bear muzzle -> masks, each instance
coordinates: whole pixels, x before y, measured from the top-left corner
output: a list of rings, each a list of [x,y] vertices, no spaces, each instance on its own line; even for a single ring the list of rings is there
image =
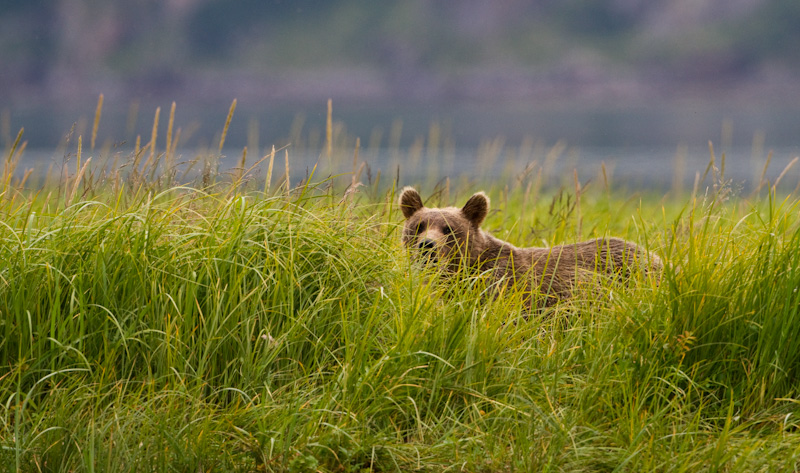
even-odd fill
[[[417,245],[417,249],[428,252],[436,249],[436,241],[432,239],[428,238],[424,238],[419,241]]]
[[[435,240],[428,238],[420,238],[416,246],[419,259],[423,264],[434,264],[438,261],[437,244]]]

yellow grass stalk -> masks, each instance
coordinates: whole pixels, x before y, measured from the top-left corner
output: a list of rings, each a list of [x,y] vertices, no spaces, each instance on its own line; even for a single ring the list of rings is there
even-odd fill
[[[601,171],[603,179],[605,189],[607,194],[610,192],[610,187],[609,182],[608,175],[605,162],[601,160]]]
[[[328,98],[327,105],[326,130],[326,153],[329,160],[329,166],[333,165],[331,162],[332,156],[333,127],[332,116],[332,100]]]
[[[43,188],[47,188],[51,187],[51,182],[53,178],[53,173],[54,163],[51,163],[48,167],[47,171],[44,178],[43,184]]]
[[[220,140],[219,147],[219,154],[221,155],[224,144],[229,127],[233,115],[237,104],[237,99],[233,99],[227,117]]]
[[[17,147],[21,140],[25,128],[21,128],[7,156],[6,162],[4,167],[4,171],[3,180],[4,181],[3,194],[7,192],[14,169],[16,165],[14,158]]]
[[[19,146],[12,161],[12,164],[10,168],[10,174],[13,176],[25,150],[27,147],[28,142],[24,141]],[[32,169],[28,169],[30,170],[26,170],[24,180],[16,186],[20,188],[24,185],[24,183]]]
[[[19,147],[19,148],[15,154],[16,157],[14,159],[15,163],[18,163],[27,147],[28,141],[24,141]]]
[[[576,235],[579,240],[582,238],[582,227],[581,204],[581,185],[578,176],[576,167],[573,170],[575,186],[576,200]]]
[[[150,154],[148,159],[148,163],[153,161],[155,155],[157,134],[159,118],[160,114],[160,107],[157,107],[155,114],[151,136],[150,147]]]
[[[42,206],[42,209],[45,211],[49,211],[49,205],[52,195],[52,191],[47,193],[47,195]]]
[[[357,182],[357,174],[358,158],[360,146],[360,138],[356,138],[356,144],[354,153],[353,164],[353,168],[351,182],[351,187],[354,188]]]
[[[714,149],[712,141],[708,141],[710,156],[710,160],[704,173],[702,177],[701,182],[705,180],[710,170],[714,170],[714,175],[716,175],[715,156]]]
[[[699,189],[700,181],[701,183],[700,173],[701,172],[697,171],[695,177],[694,183],[693,186],[692,195],[690,200],[693,202],[695,201]]]
[[[360,178],[366,165],[366,161],[362,161],[357,170],[354,177],[355,184],[353,187],[357,186],[360,182]]]
[[[289,197],[290,191],[290,174],[289,159],[288,150],[285,150],[285,178],[286,188],[287,198]]]
[[[92,159],[90,156],[85,162],[78,172],[75,179],[70,195],[67,197],[67,201],[65,205],[70,205],[74,198],[77,193],[81,180],[84,175],[86,170]]]
[[[170,162],[172,155],[171,156],[172,144],[172,135],[174,122],[174,118],[176,106],[176,103],[173,101],[171,105],[170,114],[168,123],[166,143],[166,153],[165,160],[168,168],[170,166],[171,162]]]
[[[240,162],[238,175],[237,180],[237,185],[240,184],[244,177],[246,162],[246,160],[248,149],[246,145],[243,149],[241,161]]]
[[[80,170],[81,166],[82,150],[82,137],[80,134],[78,138],[77,152],[76,173],[77,174]]]
[[[131,167],[131,176],[135,178],[139,173],[138,167],[142,156],[150,145],[150,142],[142,148],[141,146],[141,137],[137,135],[136,143],[135,147],[134,160]]]
[[[767,156],[767,158],[763,167],[759,181],[759,182],[756,188],[753,192],[754,196],[758,194],[767,181],[765,179],[768,167],[770,165],[773,154],[771,150]]]
[[[269,155],[269,161],[267,173],[265,181],[265,185],[264,194],[268,194],[270,190],[274,161],[276,150],[273,144],[271,151]]]
[[[102,93],[99,96],[94,119],[91,141],[91,151],[93,151],[95,147],[96,138],[100,120],[101,116],[104,97]]]
[[[84,117],[80,117],[75,124],[74,129],[74,134],[80,135],[87,134],[87,119]]]
[[[142,167],[141,175],[145,175],[145,174],[149,168],[151,171],[151,179],[154,175],[158,165],[158,157],[156,153],[157,133],[160,114],[160,107],[157,107],[155,114],[151,138],[150,142],[145,147],[150,146],[150,151],[149,156]]]
[[[23,188],[26,182],[33,173],[34,169],[31,168],[26,170],[21,180],[18,185],[18,188]]]
[[[169,151],[169,155],[174,158],[176,151],[176,149],[180,140],[181,136],[181,132],[182,130],[180,126],[176,131],[175,135],[171,148]]]
[[[82,154],[82,135],[78,135],[78,142],[77,147],[76,178],[75,183],[70,191],[69,184],[69,180],[68,175],[65,179],[65,206],[69,206],[71,203],[75,193],[77,189],[78,182],[80,181],[80,176],[85,168],[86,163],[84,163],[84,167],[81,166]]]
[[[795,157],[784,169],[776,180],[773,186],[773,192],[775,192],[780,182],[792,166],[793,167],[800,159],[800,157]]]
[[[246,164],[244,160],[245,156],[243,156],[241,176],[240,180],[244,180],[245,177],[251,174],[252,171],[259,167],[262,163],[268,159],[274,163],[275,150],[273,145],[273,149],[271,153],[261,158],[245,169]],[[267,178],[267,179],[271,181],[271,166]],[[266,181],[265,184],[265,194],[268,190],[268,186]],[[248,152],[246,146],[244,153]],[[287,149],[284,147],[279,150]],[[316,168],[316,164],[314,168]]]

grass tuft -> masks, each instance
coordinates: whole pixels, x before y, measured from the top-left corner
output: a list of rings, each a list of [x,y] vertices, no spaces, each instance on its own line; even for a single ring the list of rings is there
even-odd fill
[[[601,281],[601,289],[538,313],[525,312],[524,295],[509,287],[494,298],[480,275],[452,281],[414,267],[399,244],[394,188],[382,187],[354,151],[337,149],[330,118],[322,157],[353,159],[353,174],[315,180],[314,171],[297,185],[289,180],[289,150],[274,150],[245,170],[246,151],[234,176],[217,176],[204,155],[193,160],[201,174],[176,186],[176,170],[155,152],[156,124],[150,141],[116,169],[89,164],[109,161],[91,149],[70,177],[46,180],[36,189],[14,175],[19,137],[7,156],[0,219],[0,462],[17,471],[450,471],[791,471],[800,465],[797,381],[800,377],[800,251],[797,195],[780,196],[776,186],[764,185],[766,196],[736,197],[717,171],[718,184],[665,198],[616,190],[603,167],[603,186],[580,182],[577,169],[562,189],[544,186],[549,172],[535,165],[509,183],[484,183],[497,204],[484,225],[495,234],[518,245],[549,245],[612,234],[634,240],[659,254],[667,264],[661,278],[635,279],[629,284]],[[444,178],[431,201],[450,206],[476,189],[474,183]],[[275,154],[285,153],[286,173],[282,185],[271,186]],[[548,152],[543,168],[551,168],[565,148],[559,144]],[[489,160],[501,159],[503,142],[494,140],[486,150]],[[165,156],[175,152],[172,106]],[[266,160],[266,178],[253,179]]]

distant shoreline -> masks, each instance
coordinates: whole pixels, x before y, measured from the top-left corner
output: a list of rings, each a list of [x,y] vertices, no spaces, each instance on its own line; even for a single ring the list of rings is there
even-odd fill
[[[0,106],[20,110],[45,104],[67,107],[95,100],[100,92],[112,100],[135,100],[150,101],[173,100],[185,103],[204,104],[226,103],[234,96],[244,104],[306,104],[323,102],[330,98],[337,102],[380,104],[405,103],[434,104],[473,103],[516,104],[529,101],[541,105],[575,104],[585,106],[637,106],[679,102],[710,102],[719,101],[734,105],[767,104],[800,106],[800,82],[790,70],[776,66],[763,66],[757,70],[729,74],[678,71],[658,68],[627,70],[616,70],[606,65],[572,62],[566,65],[547,68],[499,67],[482,67],[440,72],[417,68],[389,71],[366,67],[354,67],[307,69],[286,69],[278,71],[220,70],[179,71],[161,70],[127,76],[109,72],[64,70],[54,73],[48,78],[25,83],[6,82],[4,89],[9,92]]]

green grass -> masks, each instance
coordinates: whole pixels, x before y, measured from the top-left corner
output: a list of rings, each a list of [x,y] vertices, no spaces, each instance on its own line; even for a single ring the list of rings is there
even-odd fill
[[[562,304],[544,313],[526,314],[518,293],[486,299],[479,280],[443,281],[412,266],[400,245],[394,189],[377,185],[346,192],[341,178],[321,179],[288,191],[278,184],[265,194],[262,184],[204,174],[192,186],[178,187],[159,171],[79,174],[62,180],[45,179],[37,189],[8,177],[0,204],[0,465],[22,471],[787,471],[800,469],[800,293],[800,202],[794,194],[780,199],[772,188],[750,197],[733,196],[721,185],[702,197],[649,195],[609,189],[531,191],[526,181],[484,185],[494,203],[485,227],[518,245],[554,244],[613,234],[636,241],[661,254],[667,265],[659,285],[650,280],[607,286],[603,294]],[[477,186],[462,184],[437,189],[430,204],[460,204]]]

